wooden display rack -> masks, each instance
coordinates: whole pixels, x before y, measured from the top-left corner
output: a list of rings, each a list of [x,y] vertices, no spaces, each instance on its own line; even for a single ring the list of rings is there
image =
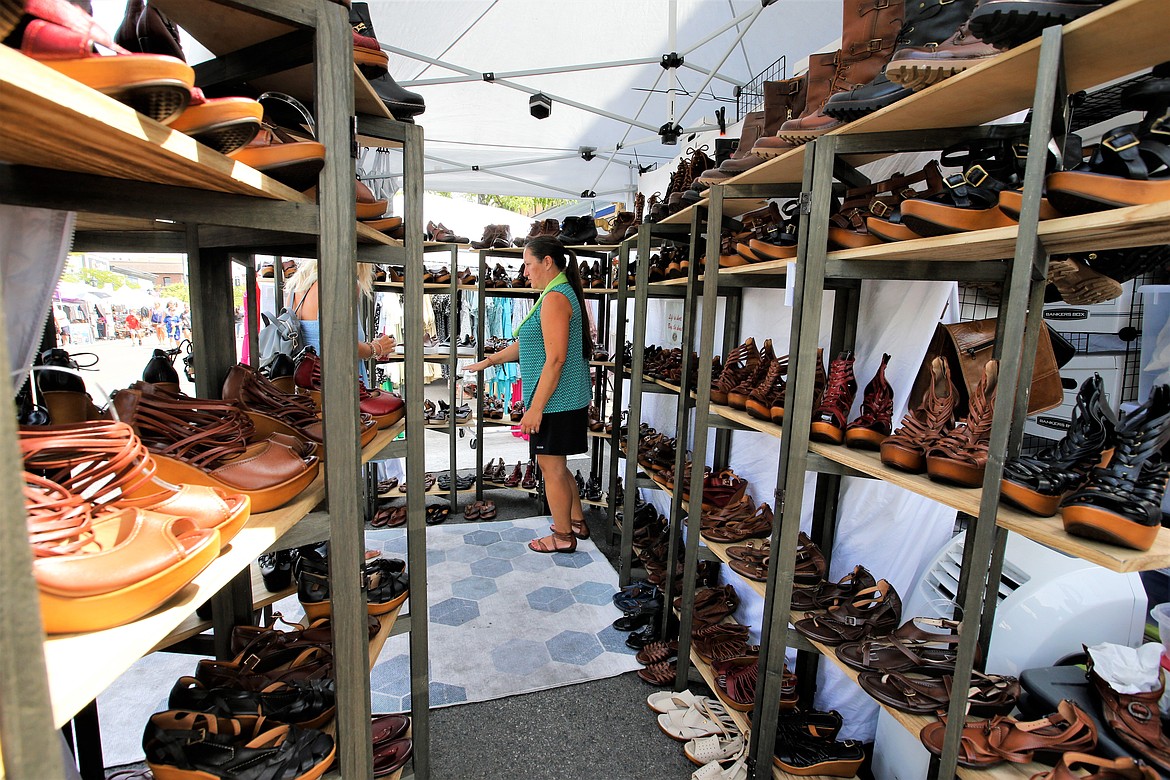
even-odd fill
[[[254,46],[249,52],[202,64],[196,70],[201,85],[248,70],[261,84],[263,69],[284,57],[298,60],[270,85],[316,104],[319,139],[327,148],[320,206],[298,192],[8,48],[0,47],[0,191],[4,203],[79,212],[77,223],[86,239],[118,251],[177,251],[191,254],[192,301],[203,343],[195,358],[203,394],[211,393],[210,379],[232,362],[230,326],[209,315],[206,303],[222,299],[222,286],[229,283],[230,252],[264,246],[309,248],[322,258],[322,277],[351,273],[355,243],[368,244],[356,256],[406,262],[422,245],[410,235],[404,245],[358,222],[352,217],[351,172],[343,169],[349,146],[347,115],[365,110],[363,134],[385,137],[376,145],[402,148],[406,183],[406,218],[421,220],[422,131],[393,121],[354,66],[344,11],[323,0],[281,5],[261,0],[158,0],[174,19],[216,53]],[[29,609],[18,608],[36,594],[26,581],[27,562],[12,554],[1,572],[8,598],[19,601],[4,624],[5,652],[23,659],[20,673],[0,672],[8,777],[52,777],[60,772],[60,751],[52,727],[65,723],[142,654],[207,627],[190,616],[194,608],[230,582],[235,585],[256,556],[287,538],[331,536],[339,560],[360,559],[360,539],[346,520],[356,511],[357,496],[335,485],[353,485],[357,464],[384,451],[405,423],[378,433],[359,458],[351,439],[326,441],[321,476],[289,504],[271,512],[254,514],[219,557],[168,604],[131,624],[88,634],[53,636],[46,640],[28,625]],[[335,647],[339,662],[338,719],[350,727],[337,752],[351,769],[369,761],[368,746],[353,737],[364,718],[361,672],[349,659],[366,652],[352,631],[362,593],[354,580],[335,583],[334,606],[340,631]],[[321,304],[340,312],[323,330],[325,369],[331,377],[352,376],[353,365],[344,365],[346,317],[352,318],[351,285],[338,285]],[[429,771],[424,623],[412,636],[412,702],[420,711],[415,720],[415,773],[424,779]],[[356,424],[356,386],[342,384],[323,412],[331,429]],[[14,501],[4,547],[26,555],[20,501]],[[411,566],[411,591],[425,600],[425,563]],[[326,480],[331,484],[329,514],[315,511],[306,531],[297,525],[324,499]],[[407,558],[426,560],[422,533],[411,534]],[[357,100],[347,105],[349,84],[330,81],[330,73],[352,73]],[[6,451],[14,450],[11,420],[0,423]],[[422,530],[422,507],[411,504],[409,527]],[[421,410],[407,410],[412,427],[421,427]],[[393,622],[391,615],[379,635],[383,642]],[[269,593],[252,603],[259,606],[277,596]],[[345,402],[347,388],[355,399],[351,410]]]
[[[885,468],[875,453],[807,442],[812,392],[811,360],[818,345],[824,290],[836,289],[832,351],[852,349],[860,279],[953,280],[1000,281],[1011,288],[1003,316],[1003,344],[1022,340],[1024,350],[1004,352],[1005,375],[1031,371],[1023,362],[1039,332],[1038,311],[1026,311],[1033,277],[1042,279],[1047,254],[1170,243],[1170,203],[1164,202],[1038,222],[1034,219],[1055,105],[1068,93],[1125,76],[1155,64],[1158,43],[1170,33],[1170,18],[1157,0],[1118,0],[1108,6],[908,98],[710,188],[703,201],[639,232],[639,258],[647,257],[651,237],[693,236],[688,277],[650,285],[639,267],[629,425],[633,431],[640,421],[640,393],[645,389],[680,389],[642,377],[646,295],[684,289],[690,316],[684,316],[683,377],[688,376],[691,344],[698,350],[698,387],[682,389],[697,408],[692,436],[681,413],[674,436],[689,438],[694,452],[706,452],[712,419],[781,439],[777,492],[787,516],[800,514],[805,473],[818,471],[818,505],[835,512],[840,476],[876,477],[978,518],[969,527],[963,566],[977,573],[959,597],[964,612],[990,622],[994,604],[983,604],[982,577],[998,578],[1004,528],[1063,552],[1122,573],[1170,565],[1170,538],[1162,531],[1151,551],[1139,552],[1069,536],[1055,518],[1038,518],[999,504],[998,474],[1003,462],[989,463],[985,490],[955,488]],[[1024,225],[847,250],[826,251],[829,190],[838,161],[854,166],[900,151],[931,151],[987,131],[972,127],[1031,107],[1033,112],[1024,200]],[[797,192],[809,199],[811,214],[802,218],[785,421],[783,427],[710,402],[709,386],[717,297],[744,285],[776,287],[792,261],[772,261],[701,274],[695,266],[699,236],[706,232],[706,255],[717,252],[718,236],[704,227],[756,207],[764,197],[794,197]],[[791,563],[798,529],[778,514],[771,546],[774,566],[769,583],[749,582],[751,588],[773,602],[765,607],[763,640],[766,669],[760,701],[774,701],[786,643],[803,650],[793,631],[770,621],[789,618]],[[1001,453],[1017,446],[1022,419],[1011,422],[1015,383],[1001,385],[991,448]],[[699,548],[697,496],[684,508],[676,492],[673,515],[688,522],[684,577],[690,577]],[[759,767],[772,750],[774,719],[767,708],[756,708],[753,754]],[[956,769],[962,778],[1026,778],[1046,768],[1005,764],[987,770]],[[951,702],[951,733],[940,763],[931,772],[951,776],[963,701]],[[970,659],[985,626],[966,626],[960,659]],[[915,735],[926,720],[890,711]],[[956,673],[956,688],[963,689],[972,670],[965,660]],[[702,329],[685,327],[702,297]],[[728,315],[723,350],[732,348],[726,332],[740,321],[737,312]],[[714,554],[726,560],[726,546],[708,543]],[[830,536],[833,516],[819,518]],[[693,464],[692,480],[703,465]]]

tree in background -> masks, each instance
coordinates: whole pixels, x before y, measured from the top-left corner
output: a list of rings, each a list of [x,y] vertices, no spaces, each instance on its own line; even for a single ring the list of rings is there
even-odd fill
[[[169,299],[174,299],[189,304],[190,300],[188,285],[184,284],[177,284],[177,283],[156,288],[159,297],[164,300]]]
[[[496,195],[481,195],[476,196],[478,204],[493,206],[519,213],[529,217],[543,211],[569,203],[566,199],[539,197]]]
[[[65,270],[61,276],[61,280],[73,283],[82,283],[100,289],[104,288],[108,284],[115,290],[123,286],[133,289],[140,289],[140,284],[138,280],[116,272],[90,268],[82,268],[77,270]]]

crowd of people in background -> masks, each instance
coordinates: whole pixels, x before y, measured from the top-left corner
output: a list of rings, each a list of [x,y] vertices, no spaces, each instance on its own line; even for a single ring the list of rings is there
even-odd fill
[[[143,306],[137,309],[122,309],[115,311],[111,308],[93,304],[91,311],[87,306],[56,304],[54,308],[54,319],[59,344],[84,343],[94,339],[101,340],[129,339],[132,344],[166,348],[178,347],[181,342],[191,338],[191,317],[188,305],[180,301],[156,301],[152,307]]]

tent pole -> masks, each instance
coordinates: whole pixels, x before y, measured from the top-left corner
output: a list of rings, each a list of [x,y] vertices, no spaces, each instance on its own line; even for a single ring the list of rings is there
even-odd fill
[[[558,74],[562,73],[650,64],[657,64],[659,60],[658,56],[634,59],[552,67],[502,72],[495,72],[496,78],[511,78]],[[482,81],[482,73],[474,76],[470,75],[462,76],[438,77],[431,79],[420,79],[397,82],[404,87],[409,87]]]
[[[596,114],[628,124],[632,124],[649,131],[657,132],[657,127],[624,117],[597,107],[591,106],[553,94],[542,92],[556,102]],[[381,48],[386,51],[436,65],[467,75],[482,79],[483,73],[472,69],[382,43]],[[507,87],[530,95],[541,94],[541,90],[523,85],[504,79],[496,78],[492,83]]]
[[[763,10],[764,6],[761,5],[752,12],[750,18],[720,59],[713,70],[717,72],[724,64],[733,51],[739,46],[742,39]],[[693,94],[690,102],[679,115],[684,118],[698,100],[704,90],[711,82],[713,75],[709,75],[699,88]]]
[[[748,18],[759,13],[762,7],[744,13],[718,28],[696,43],[689,47],[681,53],[684,57],[689,55],[704,45],[708,43]],[[670,50],[674,50],[672,42]]]

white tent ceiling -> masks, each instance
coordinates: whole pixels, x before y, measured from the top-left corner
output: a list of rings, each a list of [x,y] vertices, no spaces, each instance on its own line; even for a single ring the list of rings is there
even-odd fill
[[[776,0],[765,8],[760,0],[369,0],[375,34],[390,56],[390,74],[401,84],[424,95],[428,109],[418,120],[426,128],[427,190],[571,197],[593,190],[599,201],[623,199],[636,185],[637,165],[666,165],[685,149],[692,130],[715,127],[715,110],[725,106],[728,125],[737,121],[734,91],[784,56],[791,66],[840,35],[841,0]],[[115,29],[121,21],[124,0],[94,0],[95,17],[106,29]],[[529,115],[529,94],[540,90],[553,99],[551,116],[540,121]],[[674,50],[685,58],[671,94],[671,73],[661,67],[660,58]],[[671,119],[684,130],[677,146],[663,145],[657,130]],[[207,55],[188,35],[184,41],[189,61],[201,62]],[[580,158],[578,149],[584,145],[598,150],[592,162]],[[495,84],[483,81],[483,73],[496,73]]]

